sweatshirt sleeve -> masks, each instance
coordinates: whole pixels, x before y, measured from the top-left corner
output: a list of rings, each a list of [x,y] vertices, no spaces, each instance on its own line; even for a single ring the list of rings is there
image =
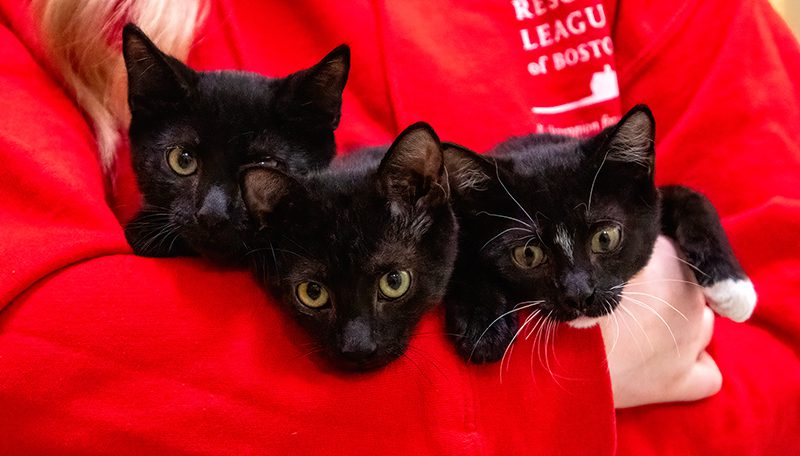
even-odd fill
[[[99,256],[128,251],[120,226],[105,200],[105,189],[91,131],[80,111],[17,37],[5,26],[0,31],[0,154],[0,267],[0,310],[8,305],[20,294],[46,275],[72,264]]]

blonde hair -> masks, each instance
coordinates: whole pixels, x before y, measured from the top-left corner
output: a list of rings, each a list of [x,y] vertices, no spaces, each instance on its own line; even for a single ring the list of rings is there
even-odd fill
[[[130,118],[127,102],[125,67],[120,48],[122,26],[129,21],[135,23],[165,52],[183,60],[187,57],[197,29],[204,19],[207,11],[205,0],[34,0],[32,4],[34,16],[38,21],[44,46],[67,87],[93,124],[100,160],[106,173],[110,173],[114,164],[121,133],[127,128]]]

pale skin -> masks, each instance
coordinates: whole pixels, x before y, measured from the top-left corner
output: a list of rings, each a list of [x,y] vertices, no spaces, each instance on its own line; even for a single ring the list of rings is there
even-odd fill
[[[722,377],[716,364],[706,350],[713,334],[714,314],[706,304],[706,300],[689,267],[681,261],[674,245],[668,238],[659,237],[652,257],[647,267],[634,277],[624,289],[623,299],[614,314],[604,317],[600,323],[606,347],[615,405],[616,409],[668,402],[679,402],[699,400],[716,394],[721,389]]]

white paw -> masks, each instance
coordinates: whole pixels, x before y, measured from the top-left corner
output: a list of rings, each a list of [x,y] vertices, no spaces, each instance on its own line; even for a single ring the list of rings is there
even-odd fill
[[[757,300],[757,296],[752,283],[749,279],[726,279],[704,288],[704,293],[712,308],[719,314],[737,322],[742,322],[747,320],[753,313]]]

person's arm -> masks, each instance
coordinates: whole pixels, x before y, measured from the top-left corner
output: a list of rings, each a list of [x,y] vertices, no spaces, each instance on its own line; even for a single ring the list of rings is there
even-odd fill
[[[8,305],[47,275],[70,265],[101,256],[126,252],[128,248],[118,222],[106,203],[103,177],[96,155],[95,139],[85,119],[69,98],[7,27],[0,29],[0,94],[0,152],[2,159],[0,170],[0,272],[0,310]]]

